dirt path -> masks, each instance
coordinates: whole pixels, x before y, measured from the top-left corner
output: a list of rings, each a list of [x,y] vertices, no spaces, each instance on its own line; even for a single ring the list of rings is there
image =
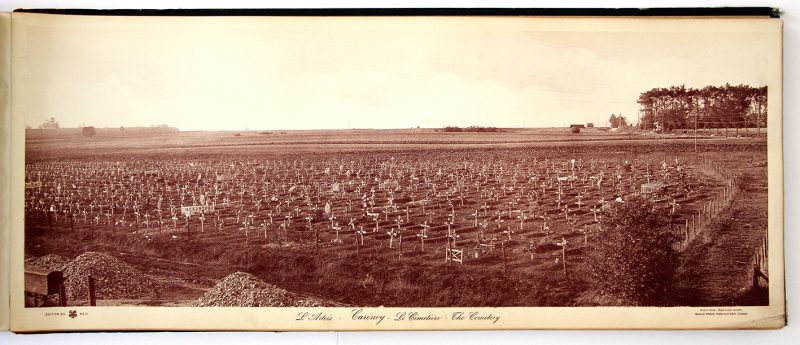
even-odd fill
[[[766,206],[767,202],[766,184],[751,184],[742,187],[742,191],[736,196],[729,208],[723,211],[714,222],[709,225],[707,230],[698,236],[683,253],[684,261],[678,272],[676,288],[680,304],[698,306],[759,305],[765,302],[762,296],[747,296],[752,284],[752,263],[754,252],[766,234],[767,222]]]

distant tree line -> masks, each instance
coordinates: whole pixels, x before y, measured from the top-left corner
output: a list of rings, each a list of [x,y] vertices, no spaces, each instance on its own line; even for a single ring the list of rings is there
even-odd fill
[[[445,132],[502,132],[502,129],[494,127],[471,126],[465,128],[461,128],[457,126],[445,126],[442,131]]]
[[[26,126],[26,138],[33,139],[56,138],[65,138],[77,136],[81,136],[89,138],[97,136],[104,137],[128,137],[132,136],[179,132],[179,128],[171,127],[165,124],[148,126],[109,128],[110,127],[100,128],[82,123],[76,128],[61,127],[55,118],[51,117],[35,129],[30,126]]]
[[[767,87],[753,87],[743,84],[734,86],[727,84],[723,86],[707,86],[701,89],[687,88],[683,85],[664,88],[654,88],[640,94],[638,101],[640,105],[640,117],[639,128],[644,129],[660,129],[664,131],[670,131],[676,129],[694,128],[696,123],[697,128],[726,128],[765,127],[767,122]]]

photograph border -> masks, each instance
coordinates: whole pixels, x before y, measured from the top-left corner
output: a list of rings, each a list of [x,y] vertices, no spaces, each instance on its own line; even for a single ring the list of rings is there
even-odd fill
[[[79,307],[30,309],[22,306],[22,263],[24,246],[21,202],[13,202],[11,206],[11,229],[21,229],[11,232],[11,329],[19,332],[85,330],[464,330],[487,329],[642,329],[779,328],[785,324],[785,301],[783,255],[783,101],[782,60],[780,66],[772,66],[770,75],[768,128],[769,236],[769,245],[770,289],[770,305],[766,307],[735,307],[747,312],[747,316],[697,316],[700,307],[514,307],[494,308],[195,308],[172,307]],[[20,117],[11,116],[11,201],[20,201],[24,195],[24,123]],[[454,312],[478,312],[482,314],[500,314],[500,319],[496,324],[474,323],[458,323],[446,320],[417,322],[390,322],[390,318],[401,312],[417,312],[422,316],[443,311],[445,315]],[[328,321],[300,322],[296,319],[300,312],[320,313],[330,312],[334,319]],[[383,322],[372,320],[352,321],[352,313],[359,309],[385,317]],[[74,319],[63,316],[73,309],[86,314]],[[559,20],[603,20],[580,18],[559,18]],[[12,73],[12,83],[20,76]],[[776,51],[777,56],[782,57],[782,51]],[[678,19],[649,19],[654,20],[682,20]],[[12,30],[15,37],[19,32]]]

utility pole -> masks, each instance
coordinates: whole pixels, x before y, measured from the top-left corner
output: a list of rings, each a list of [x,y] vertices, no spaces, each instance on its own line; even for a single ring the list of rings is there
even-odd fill
[[[696,108],[695,110],[694,129],[694,148],[695,154],[697,151],[697,117],[698,113]]]

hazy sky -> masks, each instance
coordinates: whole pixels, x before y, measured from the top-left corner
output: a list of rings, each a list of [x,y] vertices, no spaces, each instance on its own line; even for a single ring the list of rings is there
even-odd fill
[[[104,127],[169,124],[185,130],[298,129],[323,128],[389,128],[458,126],[545,127],[591,122],[604,126],[611,112],[636,120],[638,94],[650,88],[684,84],[694,87],[727,84],[768,85],[769,68],[777,63],[775,24],[716,20],[713,25],[660,20],[592,20],[581,23],[527,18],[300,18],[195,18],[62,17],[29,15],[14,21],[14,113],[36,128],[45,118],[54,117],[66,128],[83,124]]]

